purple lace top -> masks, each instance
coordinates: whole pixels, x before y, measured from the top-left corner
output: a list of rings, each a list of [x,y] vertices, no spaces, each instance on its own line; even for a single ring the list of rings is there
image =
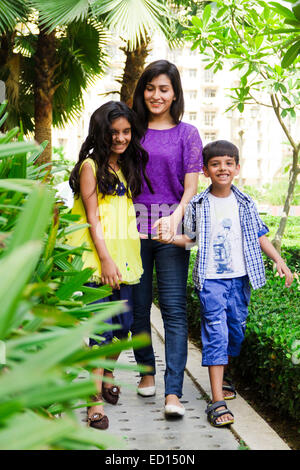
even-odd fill
[[[155,194],[152,195],[146,183],[143,183],[143,191],[134,201],[137,217],[138,228],[141,233],[148,234],[154,234],[157,230],[151,228],[154,223],[158,218],[170,215],[176,208],[182,197],[184,190],[184,178],[186,173],[200,172],[202,168],[202,142],[197,128],[181,121],[178,125],[170,129],[160,130],[148,129],[142,142],[143,147],[149,152],[149,160],[146,170]]]

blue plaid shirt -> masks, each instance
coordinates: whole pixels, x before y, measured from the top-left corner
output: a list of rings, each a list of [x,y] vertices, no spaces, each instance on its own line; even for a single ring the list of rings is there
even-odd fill
[[[252,199],[247,194],[243,193],[236,187],[232,185],[231,188],[238,202],[239,215],[243,237],[243,248],[247,273],[253,289],[257,289],[263,286],[266,282],[264,265],[259,241],[259,237],[269,232],[268,227],[264,224],[259,215],[256,207]],[[193,271],[193,279],[195,286],[198,290],[202,289],[206,275],[206,271],[208,262],[209,248],[210,224],[210,207],[208,195],[211,186],[203,192],[193,197],[189,203],[186,210],[184,220],[184,231],[187,236],[192,239],[197,239],[198,249],[195,263]]]

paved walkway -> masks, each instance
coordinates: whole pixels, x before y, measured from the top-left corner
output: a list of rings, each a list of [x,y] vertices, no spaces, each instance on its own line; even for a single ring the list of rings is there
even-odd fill
[[[152,310],[153,342],[157,364],[156,387],[157,391],[154,397],[141,397],[137,395],[136,390],[139,378],[137,373],[126,370],[115,369],[115,375],[117,380],[130,386],[123,386],[119,401],[117,405],[104,404],[110,423],[109,431],[112,435],[123,437],[126,443],[125,450],[239,450],[241,441],[252,450],[288,450],[289,448],[260,416],[238,395],[236,399],[228,402],[228,406],[233,412],[235,416],[235,423],[229,428],[215,428],[208,423],[205,412],[209,395],[209,384],[207,370],[201,366],[201,352],[190,343],[188,361],[185,375],[182,402],[187,410],[183,419],[166,419],[164,415],[164,382],[163,378],[165,366],[164,359],[163,327],[159,310],[154,305]],[[119,362],[131,364],[135,364],[133,350],[122,352]],[[80,410],[80,420],[86,422],[86,410]]]

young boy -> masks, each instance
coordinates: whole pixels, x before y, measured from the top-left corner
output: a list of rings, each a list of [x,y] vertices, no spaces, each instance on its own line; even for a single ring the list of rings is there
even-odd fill
[[[250,298],[250,283],[253,289],[261,288],[265,283],[265,273],[261,250],[275,262],[279,275],[286,277],[285,286],[289,287],[294,279],[291,272],[266,236],[268,229],[259,216],[254,203],[251,198],[232,185],[232,181],[239,171],[239,153],[237,147],[228,141],[220,140],[207,144],[203,150],[204,175],[212,180],[210,187],[203,192],[193,197],[186,209],[184,220],[185,235],[175,237],[174,243],[182,246],[197,239],[198,249],[193,275],[194,283],[201,305],[202,366],[208,366],[212,396],[212,401],[208,406],[206,412],[210,423],[215,426],[222,426],[233,423],[234,419],[224,400],[236,397],[234,387],[230,384],[224,387],[224,371],[230,356],[238,356],[244,336]],[[163,240],[163,233],[158,234]]]

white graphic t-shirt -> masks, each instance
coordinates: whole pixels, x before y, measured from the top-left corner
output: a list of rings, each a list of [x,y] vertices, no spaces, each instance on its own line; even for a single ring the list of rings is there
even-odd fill
[[[227,198],[216,197],[209,193],[210,215],[211,226],[210,235],[208,263],[206,277],[208,279],[231,278],[243,276],[247,274],[243,251],[242,232],[239,217],[238,203],[232,191]]]

